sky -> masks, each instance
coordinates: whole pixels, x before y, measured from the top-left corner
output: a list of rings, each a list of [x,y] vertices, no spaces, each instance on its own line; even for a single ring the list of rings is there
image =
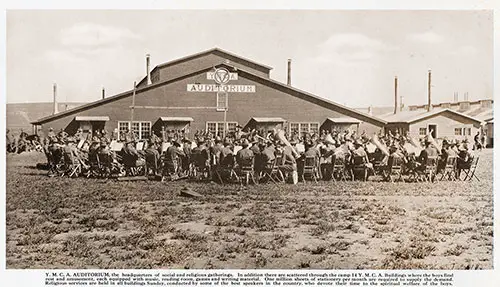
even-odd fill
[[[7,14],[7,103],[52,102],[52,85],[57,82],[59,102],[90,102],[101,98],[101,89],[105,87],[107,97],[131,89],[134,81],[138,81],[145,76],[145,54],[150,53],[152,67],[165,62],[216,47],[223,49],[272,67],[271,78],[286,83],[287,58],[292,59],[292,86],[351,107],[392,106],[394,101],[394,76],[398,77],[399,85],[398,94],[403,96],[404,105],[423,104],[427,103],[427,72],[432,69],[432,102],[452,102],[455,91],[462,98],[467,91],[469,100],[493,98],[493,13],[489,11],[430,11],[294,10],[103,10],[9,10]]]

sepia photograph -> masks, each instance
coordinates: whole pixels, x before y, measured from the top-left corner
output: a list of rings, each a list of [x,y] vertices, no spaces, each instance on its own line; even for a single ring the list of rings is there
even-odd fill
[[[493,269],[493,130],[494,27],[492,10],[49,10],[7,10],[6,15],[6,130],[5,253],[7,269],[156,269],[463,270]]]

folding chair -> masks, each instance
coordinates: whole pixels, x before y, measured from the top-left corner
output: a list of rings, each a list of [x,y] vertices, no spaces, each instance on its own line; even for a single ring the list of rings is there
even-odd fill
[[[466,180],[470,181],[474,178],[475,178],[479,181],[480,181],[478,177],[475,174],[479,158],[479,156],[475,156],[472,160],[470,165],[469,168],[463,169],[461,169],[465,172],[465,176],[463,179],[465,182]],[[460,175],[459,173],[459,177],[460,179]]]
[[[245,182],[247,186],[249,183],[250,178],[254,184],[258,184],[257,183],[255,179],[255,172],[254,167],[255,161],[255,157],[253,157],[253,158],[244,163],[240,163],[242,164],[240,165],[237,173],[239,178],[240,183],[242,186],[242,179],[245,178]]]
[[[152,153],[146,153],[146,166],[147,172],[146,170],[146,175],[149,175],[151,171],[155,176],[159,174],[158,173],[160,168],[160,161],[156,155]]]
[[[457,159],[456,157],[448,157],[444,169],[443,169],[441,178],[438,180],[442,181],[445,177],[449,180],[456,181],[457,179],[457,171],[456,167]]]
[[[302,172],[301,177],[304,183],[305,183],[305,176],[309,176],[314,179],[315,183],[317,183],[317,179],[319,176],[318,159],[314,156],[306,156],[304,162],[304,167]]]
[[[96,155],[97,157],[99,170],[98,168],[98,176],[102,178],[110,178],[114,169],[113,164],[113,159],[111,155],[106,153],[97,153]]]
[[[332,172],[332,176],[333,181],[337,182],[337,177],[340,180],[346,181],[347,179],[346,174],[347,170],[346,169],[345,160],[342,158],[333,156],[332,160],[333,164]]]
[[[81,169],[82,166],[78,158],[77,158],[70,152],[65,152],[63,153],[64,163],[64,167],[65,165],[64,173],[61,175],[67,175],[70,177],[78,177],[80,174],[82,170]]]
[[[237,181],[239,181],[238,175],[237,174],[235,170],[235,161],[234,156],[233,154],[229,154],[225,156],[216,169],[215,172],[220,183],[223,184],[224,182],[223,178],[227,178],[230,182],[233,179]]]
[[[423,176],[423,179],[429,182],[434,182],[437,172],[437,164],[438,160],[437,156],[429,156],[427,159],[425,167],[421,176]]]
[[[394,180],[394,176],[398,177],[397,178],[396,180],[401,180],[402,182],[406,182],[405,181],[403,177],[403,169],[404,161],[402,158],[396,157],[392,157],[391,161],[393,162],[389,164],[389,165],[387,177],[393,184]]]
[[[194,153],[191,155],[192,167],[189,173],[190,178],[197,180],[204,180],[209,179],[210,175],[210,163],[208,158],[207,160],[207,155],[203,153]]]
[[[122,158],[126,176],[147,176],[146,171],[147,171],[146,167],[146,163],[144,159],[141,159],[129,154],[125,153],[122,156]]]
[[[267,181],[271,181],[274,183],[283,183],[285,180],[284,176],[280,169],[278,167],[277,163],[282,161],[280,157],[276,157],[273,161],[272,163],[268,164],[264,167],[263,171],[261,171],[260,179],[267,179]]]
[[[353,181],[355,178],[355,174],[359,174],[359,173],[363,174],[363,181],[365,181],[367,180],[368,172],[367,163],[366,157],[356,156],[353,159],[353,165],[351,171],[351,177]]]

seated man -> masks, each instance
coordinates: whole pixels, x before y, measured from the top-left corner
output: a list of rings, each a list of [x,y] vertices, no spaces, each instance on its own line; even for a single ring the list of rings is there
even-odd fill
[[[237,152],[236,156],[236,160],[239,167],[244,166],[251,165],[254,158],[254,154],[249,148],[249,141],[245,138],[241,144],[243,148]]]
[[[164,174],[166,172],[170,174],[171,175],[177,175],[179,164],[179,158],[185,156],[180,144],[177,140],[172,140],[172,145],[168,147],[164,154],[164,161],[166,170],[164,170]]]
[[[473,159],[473,155],[469,152],[468,147],[468,143],[464,142],[458,146],[457,168],[460,172],[461,169],[469,169]]]
[[[149,143],[148,141],[148,146],[145,151],[145,156],[146,164],[149,170],[153,171],[153,174],[156,175],[158,174],[158,170],[160,163],[160,154],[158,150],[158,146],[157,142],[152,139],[150,139]]]
[[[143,154],[136,150],[135,145],[135,141],[128,141],[124,146],[122,149],[123,158],[123,162],[125,166],[133,167],[137,166],[141,166],[145,165],[145,161],[143,158]]]
[[[363,145],[360,140],[355,140],[352,144],[352,149],[351,168],[353,169],[360,166],[362,164],[366,168],[372,171],[373,174],[373,167],[371,163],[369,161],[368,155],[365,150]],[[367,180],[369,175],[367,171],[365,180]]]
[[[292,176],[293,184],[297,184],[298,183],[298,179],[297,164],[295,157],[292,151],[292,147],[287,146],[283,143],[281,143],[280,148],[282,156],[282,160],[278,165],[278,166],[281,171],[285,176],[287,179],[287,175],[291,174]]]
[[[424,142],[425,148],[421,152],[417,160],[417,170],[423,171],[426,167],[427,163],[429,157],[436,157],[438,156],[438,152],[436,148],[432,146],[430,141],[426,139]]]

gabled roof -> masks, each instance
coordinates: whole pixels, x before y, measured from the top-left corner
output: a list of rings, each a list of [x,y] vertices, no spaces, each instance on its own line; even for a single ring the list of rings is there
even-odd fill
[[[335,123],[342,123],[359,124],[360,122],[360,121],[354,118],[348,117],[339,117],[337,118],[327,118],[327,120],[332,122]]]
[[[195,120],[191,117],[160,117],[160,120],[164,122],[191,122]]]
[[[109,117],[107,116],[76,116],[75,119],[75,121],[109,121]]]
[[[442,109],[443,108],[435,108],[428,112],[428,111],[424,110],[408,111],[399,112],[395,114],[387,114],[381,117],[385,120],[390,123],[405,123],[409,124],[447,112],[466,118],[473,121],[477,123],[481,123],[481,120],[475,118],[454,110],[446,108]]]
[[[238,67],[238,73],[247,78],[258,82],[269,87],[277,89],[290,95],[330,109],[334,108],[350,117],[356,118],[378,126],[382,126],[388,123],[384,120],[367,114],[320,97],[274,80],[252,73]],[[132,95],[133,89],[113,96],[109,97],[53,115],[42,118],[32,123],[38,125],[75,113],[82,111]],[[213,69],[213,65],[210,65],[197,71],[181,76],[177,78],[160,82],[142,87],[136,89],[136,95],[144,91],[173,83],[178,81]],[[222,63],[214,66],[219,67],[223,66],[230,69],[234,67],[225,63]]]
[[[182,62],[192,59],[196,58],[213,53],[218,52],[225,55],[248,62],[263,68],[270,70],[272,69],[272,67],[258,63],[254,61],[240,56],[222,49],[216,47],[211,49],[207,50],[180,58],[161,64],[157,65],[153,70],[157,68],[161,68],[173,65]]]
[[[259,123],[280,123],[285,122],[287,121],[282,118],[276,117],[253,117],[252,120]]]

